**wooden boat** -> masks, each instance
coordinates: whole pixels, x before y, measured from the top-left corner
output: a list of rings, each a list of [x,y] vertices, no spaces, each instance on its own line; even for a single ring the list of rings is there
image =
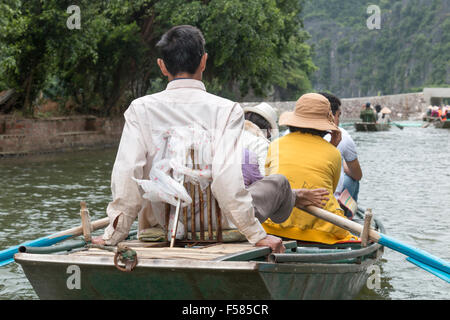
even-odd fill
[[[450,120],[445,120],[447,121],[435,121],[434,124],[436,128],[445,129],[450,129]]]
[[[426,115],[427,116],[425,116],[421,119],[425,122],[435,122],[433,121],[439,120],[439,117],[434,117]]]
[[[231,299],[235,300],[272,299],[353,299],[366,284],[369,275],[368,268],[379,261],[384,248],[375,242],[363,248],[359,242],[330,245],[284,241],[287,251],[283,254],[272,254],[267,247],[257,248],[247,242],[235,243],[220,243],[189,247],[168,247],[168,242],[141,242],[137,240],[129,240],[121,243],[117,248],[129,247],[137,256],[137,263],[126,270],[117,253],[97,248],[85,248],[69,252],[45,254],[19,253],[15,254],[15,261],[20,264],[24,272],[40,299],[189,299]],[[384,231],[381,223],[375,219],[376,229]]]
[[[378,123],[360,122],[356,122],[355,124],[354,122],[355,130],[357,131],[368,132],[383,131],[387,131],[391,128],[390,124],[386,123]]]

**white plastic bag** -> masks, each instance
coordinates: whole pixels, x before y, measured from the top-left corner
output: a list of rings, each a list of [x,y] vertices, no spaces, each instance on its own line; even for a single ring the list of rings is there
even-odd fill
[[[206,189],[212,179],[210,163],[211,145],[211,137],[206,130],[195,128],[192,126],[184,127],[172,128],[156,136],[154,140],[156,149],[153,165],[149,175],[149,180],[142,180],[133,178],[141,187],[144,191],[143,197],[153,202],[164,202],[176,206],[179,198],[182,207],[190,205],[192,200],[183,185],[183,182],[190,182],[200,186],[202,190]],[[192,169],[191,150],[194,150],[195,157],[194,162],[198,165],[199,169]]]

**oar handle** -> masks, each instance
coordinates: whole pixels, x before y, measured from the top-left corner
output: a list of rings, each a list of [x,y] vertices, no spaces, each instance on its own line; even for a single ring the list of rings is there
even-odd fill
[[[69,236],[73,237],[78,236],[83,234],[83,228],[82,226],[78,226],[73,228],[62,231],[49,236],[49,238],[53,238],[63,236]],[[92,231],[93,231],[104,228],[108,226],[110,221],[109,217],[106,217],[101,219],[97,220],[91,222]]]
[[[305,211],[310,214],[333,224],[351,232],[361,235],[363,230],[363,226],[355,222],[343,217],[337,215],[320,208],[313,206],[307,206]],[[369,238],[373,241],[378,242],[381,236],[376,230],[370,229],[369,232]]]

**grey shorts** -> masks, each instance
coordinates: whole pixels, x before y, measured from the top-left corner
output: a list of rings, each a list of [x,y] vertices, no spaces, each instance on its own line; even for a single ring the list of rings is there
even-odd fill
[[[290,186],[289,182],[285,176],[278,174],[275,174],[264,177],[263,179],[257,181],[248,187],[248,189],[253,199],[253,203],[256,218],[262,223],[269,218],[276,223],[281,223],[288,219],[295,205],[295,201],[296,197]]]

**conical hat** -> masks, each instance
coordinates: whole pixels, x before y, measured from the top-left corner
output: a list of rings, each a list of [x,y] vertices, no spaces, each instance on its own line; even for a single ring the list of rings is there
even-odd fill
[[[381,110],[382,115],[383,114],[391,114],[392,112],[389,108],[385,107]]]

